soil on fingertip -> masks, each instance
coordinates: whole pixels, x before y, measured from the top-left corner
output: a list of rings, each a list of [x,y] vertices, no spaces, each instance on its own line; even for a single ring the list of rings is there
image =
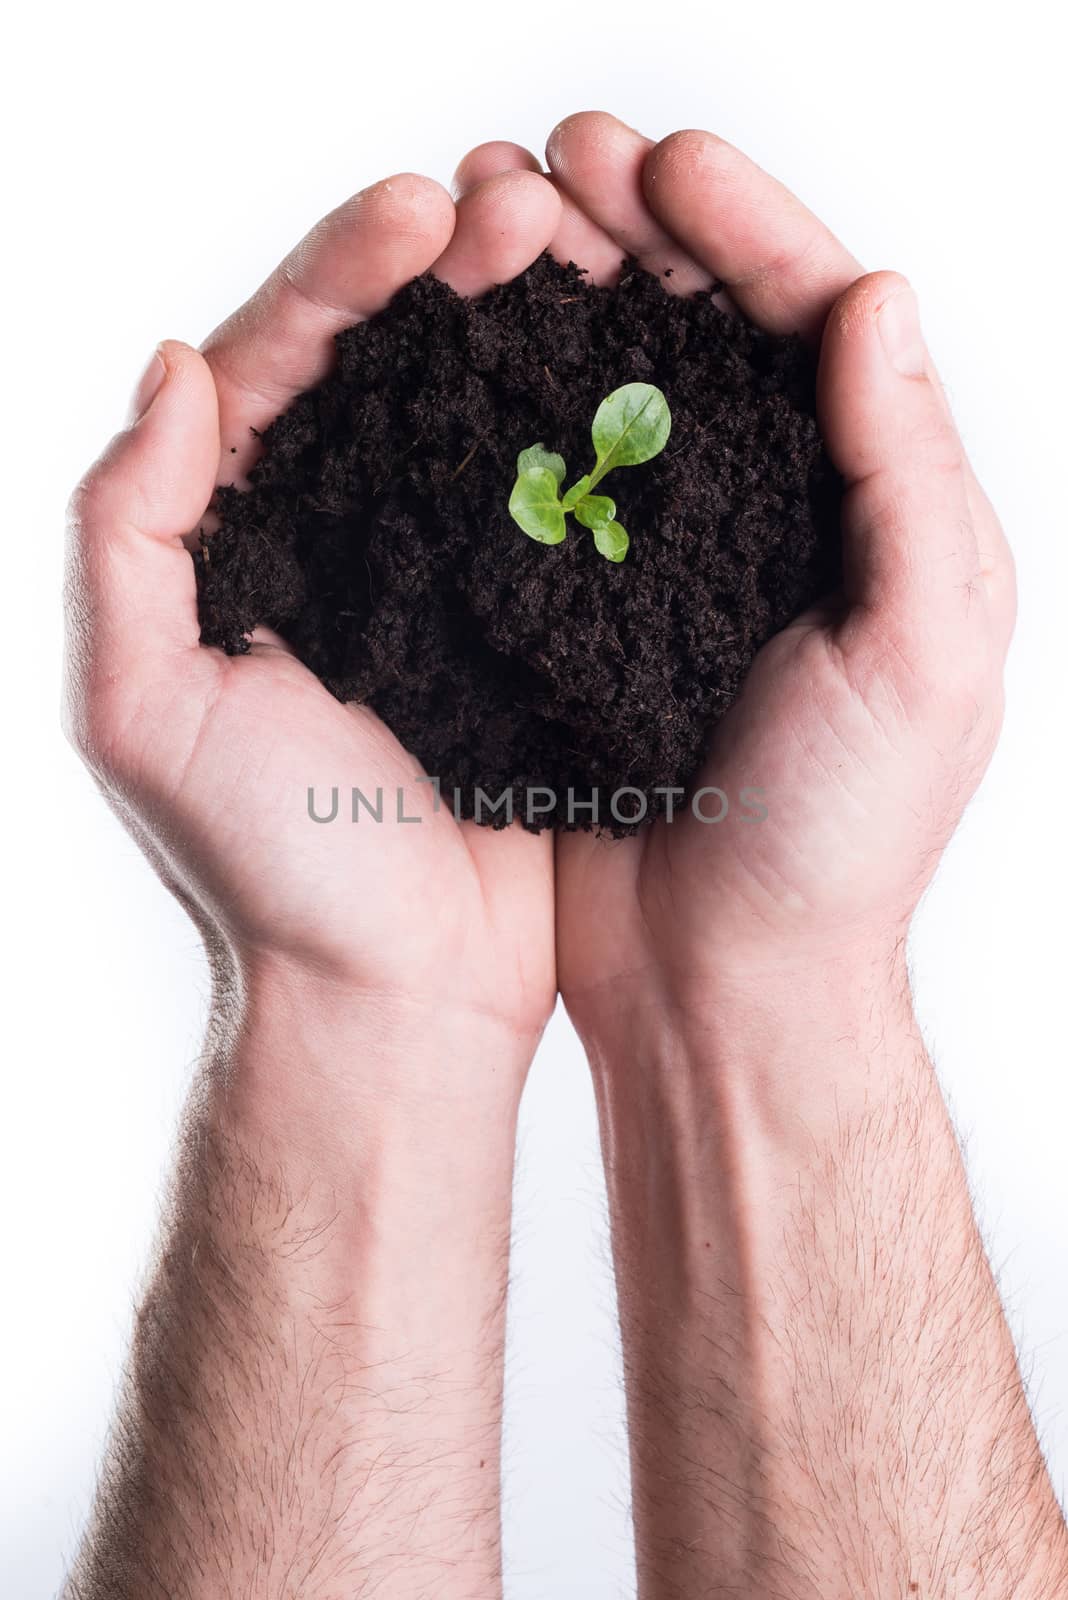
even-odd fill
[[[647,822],[664,810],[662,790],[689,784],[713,727],[736,698],[752,658],[766,640],[840,581],[840,482],[824,450],[815,417],[813,360],[798,338],[770,336],[717,306],[711,290],[683,298],[629,261],[614,288],[589,286],[579,269],[542,257],[517,279],[469,302],[427,274],[406,286],[380,314],[337,335],[337,368],[267,428],[248,489],[217,490],[218,527],[196,555],[202,642],[240,654],[259,623],[276,629],[337,698],[370,705],[469,817],[480,789],[492,798],[511,790],[515,815],[525,821],[527,789],[552,790],[555,806],[538,811],[528,826],[567,825],[567,801],[600,793],[602,826],[628,831],[606,814],[607,796],[626,787],[648,797]],[[632,541],[625,561],[615,565],[598,554],[591,534],[569,518],[566,542],[549,548],[526,537],[507,512],[518,452],[537,441],[566,458],[569,483],[593,466],[589,427],[604,395],[634,380],[656,384],[667,397],[673,425],[665,451],[644,466],[618,469],[604,482]]]

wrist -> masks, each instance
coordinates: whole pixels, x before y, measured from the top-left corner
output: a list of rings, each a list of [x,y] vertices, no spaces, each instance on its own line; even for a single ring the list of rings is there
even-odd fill
[[[517,1107],[527,1044],[492,1019],[449,1010],[428,1015],[403,998],[358,992],[275,967],[256,966],[216,998],[201,1094],[194,1096],[187,1145],[196,1189],[233,1250],[256,1249],[259,1234],[267,1240],[259,1279],[274,1278],[278,1298],[343,1307],[358,1295],[360,1314],[351,1331],[361,1359],[378,1360],[405,1340],[418,1352],[442,1349],[466,1368],[476,1361],[499,1314],[500,1280],[508,1254]],[[230,1192],[238,1201],[229,1211],[218,1199]]]
[[[343,1173],[378,1162],[430,1163],[429,1171],[455,1165],[459,1170],[506,1168],[510,1177],[518,1103],[539,1032],[514,1029],[495,1017],[458,1006],[426,1004],[403,994],[360,989],[277,961],[245,962],[216,987],[206,1053],[213,1099],[226,1123],[244,1140],[263,1141],[290,1164]]]
[[[626,990],[587,994],[568,1006],[588,1054],[604,1122],[620,1136],[630,1123],[637,1132],[657,1128],[659,1137],[691,1129],[711,1117],[726,1138],[759,1132],[776,1146],[810,1140],[876,1098],[881,1101],[923,1081],[929,1071],[913,1013],[903,946],[756,963],[743,971],[725,964],[704,981],[681,980],[676,971],[660,968]]]

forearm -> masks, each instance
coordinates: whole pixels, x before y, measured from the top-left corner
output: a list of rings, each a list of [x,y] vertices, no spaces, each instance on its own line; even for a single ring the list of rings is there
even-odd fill
[[[217,1017],[209,1060],[188,1111],[162,1245],[138,1316],[128,1377],[86,1546],[66,1590],[67,1600],[214,1600],[222,1594],[332,1600],[363,1595],[481,1600],[499,1591],[499,1441],[504,1313],[517,1072],[509,1052],[530,1048],[496,1026],[271,982]]]
[[[627,1374],[636,1530],[643,1600],[702,1595],[817,1597],[928,1595],[1047,1597],[1068,1583],[1068,1546],[1030,1420],[1010,1338],[977,1231],[955,1139],[914,1023],[903,969],[895,962],[850,970],[813,967],[800,983],[777,974],[724,987],[699,1008],[653,1005],[586,1032],[602,1111]]]

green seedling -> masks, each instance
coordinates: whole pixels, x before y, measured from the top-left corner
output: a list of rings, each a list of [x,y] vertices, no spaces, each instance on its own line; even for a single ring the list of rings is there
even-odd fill
[[[630,547],[628,533],[616,519],[616,504],[610,497],[592,492],[610,470],[645,463],[662,451],[670,434],[671,420],[666,398],[656,386],[633,382],[614,391],[599,406],[592,425],[592,439],[596,457],[594,469],[561,495],[566,471],[565,460],[539,443],[524,450],[518,456],[516,482],[509,501],[509,513],[524,532],[539,543],[554,545],[566,539],[568,513],[593,534],[597,550],[608,560],[621,563]]]

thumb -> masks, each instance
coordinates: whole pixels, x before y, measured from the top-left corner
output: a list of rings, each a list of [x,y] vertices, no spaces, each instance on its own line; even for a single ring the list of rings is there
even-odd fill
[[[974,591],[980,590],[978,547],[967,494],[965,455],[923,340],[915,295],[906,280],[893,272],[877,272],[858,279],[839,299],[828,318],[821,351],[818,388],[821,420],[829,451],[846,481],[843,520],[846,590],[854,608],[843,630],[843,643],[873,635],[917,666],[925,655],[944,658],[974,615]]]
[[[182,538],[197,526],[211,500],[219,462],[219,422],[214,383],[204,358],[185,344],[168,340],[155,352],[138,386],[127,427],[116,436],[82,481],[71,500],[65,594],[67,631],[67,718],[72,738],[89,758],[135,710],[147,687],[178,667],[179,655],[198,646],[195,575]]]

